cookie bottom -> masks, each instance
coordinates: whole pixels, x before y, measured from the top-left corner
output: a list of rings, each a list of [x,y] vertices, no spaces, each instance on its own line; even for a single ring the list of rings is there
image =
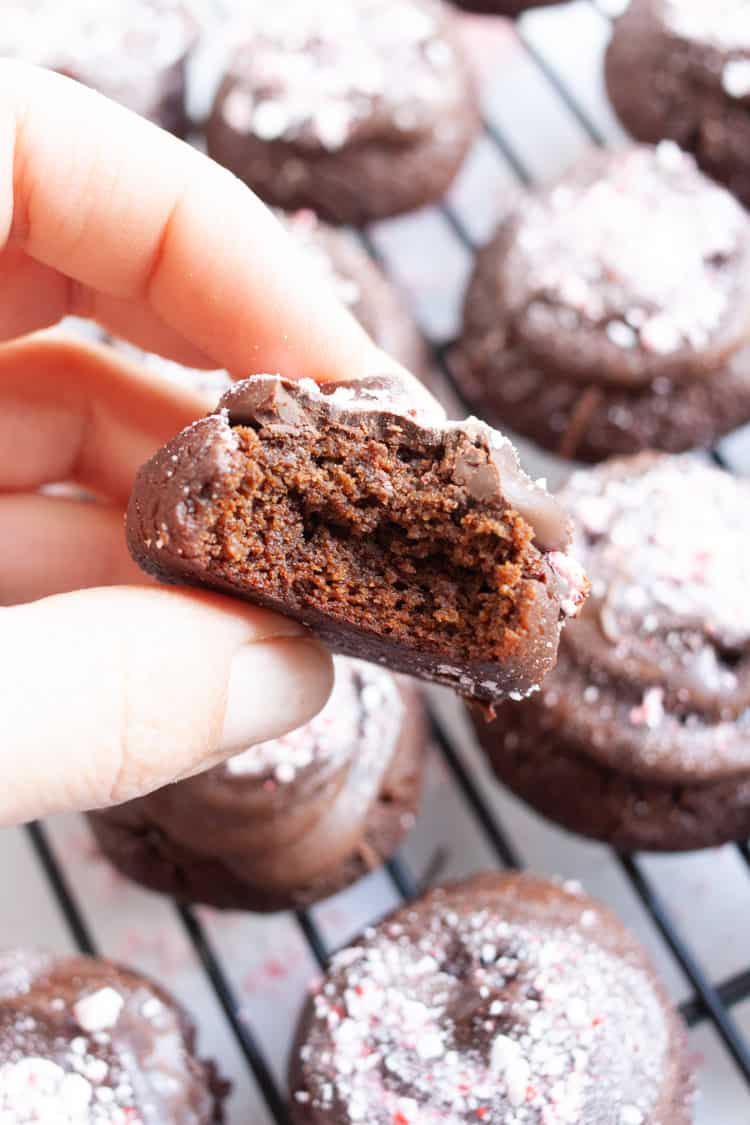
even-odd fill
[[[669,852],[708,848],[750,837],[750,774],[696,784],[652,782],[597,763],[565,741],[559,732],[544,731],[532,722],[514,720],[513,713],[530,712],[531,708],[505,705],[492,723],[486,723],[477,713],[472,713],[476,733],[500,782],[542,815],[572,832],[607,843],[623,853],[638,850]]]
[[[454,364],[456,377],[466,398],[481,416],[502,424],[560,456],[594,463],[612,456],[630,455],[649,449],[678,453],[708,445],[750,420],[750,349],[744,349],[732,358],[721,371],[696,379],[680,381],[662,380],[635,391],[567,379],[536,367],[529,359],[513,364],[510,352],[504,356],[509,370],[484,369],[471,361],[470,343],[467,351],[456,355]]]
[[[407,738],[402,738],[392,763],[384,778],[378,798],[371,808],[358,846],[348,857],[312,881],[279,889],[245,881],[237,873],[237,856],[233,856],[231,867],[219,857],[208,857],[185,847],[168,837],[159,825],[130,811],[118,818],[118,809],[90,813],[88,819],[99,848],[118,871],[135,882],[185,903],[262,913],[307,907],[351,885],[378,867],[394,854],[414,820],[421,788],[424,741],[423,720],[415,706],[405,720],[413,729]]]

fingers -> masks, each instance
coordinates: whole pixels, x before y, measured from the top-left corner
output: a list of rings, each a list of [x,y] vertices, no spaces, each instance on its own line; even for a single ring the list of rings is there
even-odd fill
[[[72,480],[125,505],[136,471],[164,441],[206,411],[202,399],[185,391],[165,386],[106,349],[61,340],[35,338],[0,347],[0,491],[30,491],[45,483]]]
[[[294,622],[214,596],[148,588],[115,588],[88,590],[0,610],[0,693],[3,715],[3,784],[0,794],[0,823],[14,823],[64,808],[91,808],[124,801],[207,767],[250,744],[278,736],[310,719],[324,704],[332,683],[331,657]],[[13,768],[21,760],[25,769]]]
[[[196,151],[70,80],[5,60],[0,63],[0,246],[9,245],[77,284],[67,286],[66,307],[74,308],[82,287],[140,307],[147,306],[155,317],[216,363],[236,373],[266,371],[319,378],[345,378],[382,371],[389,363],[335,298],[309,275],[307,265],[273,216],[238,180]]]
[[[4,545],[0,565],[0,606],[8,606],[78,589],[109,585],[145,584],[149,581],[129,556],[124,538],[122,509],[95,502],[78,501],[39,495],[0,496],[0,542]]]

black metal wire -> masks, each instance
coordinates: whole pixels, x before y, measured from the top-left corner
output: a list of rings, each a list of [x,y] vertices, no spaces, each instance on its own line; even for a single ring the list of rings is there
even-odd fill
[[[518,37],[530,59],[570,112],[590,141],[599,147],[605,143],[604,135],[582,106],[570,89],[546,58],[522,33]]]
[[[286,1101],[279,1089],[262,1050],[248,1026],[239,1016],[239,1006],[233,990],[207,937],[199,920],[189,907],[176,906],[178,916],[202,964],[231,1028],[240,1049],[254,1076],[270,1111],[279,1125],[292,1125]]]
[[[716,1030],[744,1076],[746,1082],[750,1085],[750,1046],[725,1006],[716,988],[709,980],[678,930],[662,900],[633,856],[620,856],[620,862],[623,869],[695,991],[697,1000],[709,1016]]]
[[[319,967],[323,970],[327,967],[330,953],[317,925],[307,911],[299,910],[295,915],[297,923],[310,948]]]
[[[26,825],[26,830],[37,858],[45,874],[58,906],[65,920],[75,945],[81,953],[92,956],[97,954],[96,945],[61,868],[47,839],[46,831],[40,823],[35,822]]]
[[[432,711],[431,716],[431,725],[434,738],[441,750],[446,763],[465,799],[471,808],[485,835],[494,849],[503,866],[515,869],[522,867],[520,856],[499,823],[477,784],[466,769],[459,753],[453,745],[438,716]]]

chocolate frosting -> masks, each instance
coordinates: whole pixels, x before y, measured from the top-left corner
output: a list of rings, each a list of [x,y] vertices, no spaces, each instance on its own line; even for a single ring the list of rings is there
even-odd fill
[[[391,375],[373,376],[358,380],[317,384],[308,378],[293,383],[278,376],[258,375],[234,386],[222,398],[220,408],[226,411],[230,425],[254,425],[266,427],[317,427],[329,420],[346,425],[357,425],[376,430],[391,417],[396,416],[418,429],[437,446],[449,433],[466,433],[475,445],[457,459],[456,481],[467,487],[477,500],[505,499],[532,527],[536,544],[544,551],[565,551],[570,543],[570,525],[562,508],[540,483],[533,482],[521,468],[515,449],[505,436],[477,419],[455,422],[445,422],[443,410],[419,383]],[[491,465],[481,454],[482,449],[491,451]]]
[[[679,380],[712,373],[748,340],[750,329],[746,295],[750,255],[750,223],[744,210],[727,191],[700,174],[693,160],[670,141],[651,148],[643,145],[615,151],[594,150],[551,186],[526,196],[502,226],[495,240],[497,322],[495,348],[521,349],[529,361],[568,378],[602,384],[642,386],[661,376]]]
[[[576,1125],[689,1125],[689,1088],[683,1035],[643,951],[608,912],[575,889],[516,874],[487,874],[435,891],[400,910],[333,958],[329,971],[307,1002],[291,1059],[290,1080],[294,1118],[299,1125],[363,1122],[373,1125],[461,1125],[474,1120],[521,1125],[543,1125],[551,1121]]]
[[[224,1091],[212,1068],[198,1061],[193,1054],[194,1032],[185,1015],[165,992],[144,978],[109,962],[81,957],[58,958],[42,953],[14,950],[0,953],[0,1120],[6,1125],[46,1122],[62,1125],[209,1125],[221,1121],[219,1098]]]
[[[537,705],[549,709],[600,761],[646,777],[693,781],[714,779],[746,770],[750,762],[750,567],[747,544],[750,485],[696,458],[645,454],[576,473],[560,496],[576,521],[576,550],[592,579],[592,593],[580,617],[563,635],[558,670],[548,679]],[[575,706],[569,707],[570,698],[581,694]]]

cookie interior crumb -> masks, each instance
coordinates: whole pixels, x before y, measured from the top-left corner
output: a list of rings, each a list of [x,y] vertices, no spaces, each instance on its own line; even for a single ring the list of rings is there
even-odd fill
[[[499,658],[529,626],[527,615],[535,590],[529,579],[545,582],[548,574],[527,521],[501,502],[480,502],[460,483],[455,463],[468,452],[474,464],[490,464],[490,451],[464,434],[440,447],[414,436],[404,445],[404,430],[395,426],[377,439],[354,436],[351,429],[333,423],[324,431],[259,427],[243,424],[233,428],[241,452],[240,469],[213,500],[214,518],[204,533],[213,566],[229,580],[246,583],[265,595],[310,604],[353,625],[433,649],[446,647],[478,661]]]

